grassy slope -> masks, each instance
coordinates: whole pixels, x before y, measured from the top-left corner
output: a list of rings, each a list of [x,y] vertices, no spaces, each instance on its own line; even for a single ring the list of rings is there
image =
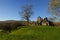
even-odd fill
[[[3,40],[60,40],[60,28],[57,27],[50,27],[50,26],[47,26],[47,27],[46,26],[35,26],[33,27],[32,25],[31,27],[27,26],[15,31],[14,31],[6,36],[5,34],[1,34],[4,35],[3,37],[2,36],[0,36],[1,39],[0,40],[4,39]],[[2,38],[1,37],[2,37]]]

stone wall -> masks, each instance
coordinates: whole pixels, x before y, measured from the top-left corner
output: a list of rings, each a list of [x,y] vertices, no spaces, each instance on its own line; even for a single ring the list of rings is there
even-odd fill
[[[47,17],[43,19],[39,16],[37,19],[37,24],[40,25],[49,25],[49,22]]]

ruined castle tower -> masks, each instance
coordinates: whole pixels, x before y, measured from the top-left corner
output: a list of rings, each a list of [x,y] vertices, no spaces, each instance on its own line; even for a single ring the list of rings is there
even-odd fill
[[[38,16],[37,20],[37,24],[40,25],[41,25],[41,23],[43,19],[39,16]]]
[[[49,22],[47,16],[46,18],[44,18],[43,22],[42,20],[42,25],[49,25]]]

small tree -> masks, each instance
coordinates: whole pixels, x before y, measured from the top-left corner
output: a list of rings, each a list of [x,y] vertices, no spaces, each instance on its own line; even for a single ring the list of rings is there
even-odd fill
[[[27,21],[29,24],[30,17],[31,17],[33,13],[32,9],[32,5],[26,4],[28,5],[23,6],[21,12],[20,13],[21,17]]]

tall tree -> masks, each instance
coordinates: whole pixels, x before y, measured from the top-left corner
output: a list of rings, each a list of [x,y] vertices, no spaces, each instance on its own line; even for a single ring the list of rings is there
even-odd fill
[[[32,9],[32,5],[30,4],[26,4],[28,5],[23,6],[21,12],[20,13],[21,17],[27,21],[28,22],[29,22],[30,18],[31,17],[33,13]]]
[[[54,15],[54,19],[60,17],[60,0],[51,0],[49,4],[49,8],[48,6],[49,12],[50,12],[53,17]]]

